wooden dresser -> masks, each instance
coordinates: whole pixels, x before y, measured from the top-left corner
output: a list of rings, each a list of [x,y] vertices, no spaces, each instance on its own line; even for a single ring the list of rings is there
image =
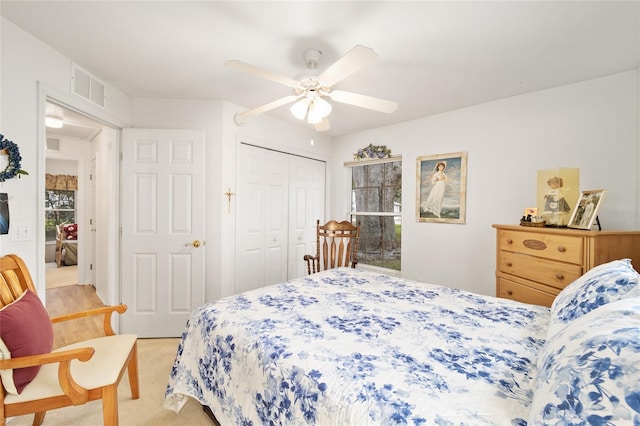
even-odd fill
[[[557,294],[565,287],[591,268],[608,261],[625,258],[630,258],[635,269],[640,270],[640,231],[596,231],[565,228],[548,228],[526,227],[515,225],[492,225],[497,231],[496,296],[533,304],[550,306]]]

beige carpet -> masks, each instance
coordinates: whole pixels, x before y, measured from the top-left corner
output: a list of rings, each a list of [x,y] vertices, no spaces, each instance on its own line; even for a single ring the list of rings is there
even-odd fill
[[[163,408],[164,395],[171,368],[176,352],[179,339],[139,339],[138,344],[140,391],[140,397],[137,401],[131,399],[127,375],[125,374],[118,389],[119,403],[119,421],[122,426],[182,425],[187,426],[213,425],[197,401],[189,399],[178,416],[172,411]],[[92,401],[85,405],[48,411],[45,417],[43,426],[98,426],[103,424],[102,415],[102,401]],[[31,425],[33,420],[33,415],[26,415],[10,419],[8,426]]]
[[[52,263],[47,263],[45,272],[46,274],[46,289],[56,288],[69,285],[78,284],[77,273],[77,265],[57,267],[56,262]]]

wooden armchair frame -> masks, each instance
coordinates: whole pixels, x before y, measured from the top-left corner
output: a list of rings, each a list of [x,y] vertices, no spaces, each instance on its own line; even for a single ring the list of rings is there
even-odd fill
[[[7,394],[0,381],[0,426],[4,426],[8,417],[35,413],[33,426],[41,425],[47,410],[80,404],[99,399],[103,399],[103,419],[105,425],[118,425],[118,407],[117,388],[126,368],[128,372],[132,399],[139,399],[139,388],[136,335],[116,335],[111,326],[111,317],[114,312],[122,314],[127,310],[126,305],[116,305],[74,313],[51,318],[52,324],[95,315],[103,315],[105,336],[59,348],[48,354],[37,355],[0,360],[0,369],[13,369],[40,365],[41,369],[36,377],[25,389],[21,395],[26,393],[30,386],[39,386],[38,377],[48,368],[48,374],[57,363],[57,376],[61,391],[36,399]],[[36,289],[24,262],[17,255],[7,255],[0,258],[0,308],[10,304],[17,299],[28,289],[36,293]],[[100,380],[93,380],[98,386],[91,388],[81,386],[83,379],[81,374],[75,375],[80,370],[78,362],[89,363],[81,372],[91,374],[91,364],[93,360],[113,362],[110,369],[115,375],[109,383],[100,383]]]
[[[357,249],[361,225],[360,221],[355,226],[349,221],[339,222],[332,220],[321,226],[319,220],[317,220],[316,231],[316,255],[305,255],[303,259],[307,264],[307,268],[308,274],[310,274],[337,267],[348,266],[355,268],[358,262],[357,255]],[[322,252],[321,249],[321,239],[322,241]]]

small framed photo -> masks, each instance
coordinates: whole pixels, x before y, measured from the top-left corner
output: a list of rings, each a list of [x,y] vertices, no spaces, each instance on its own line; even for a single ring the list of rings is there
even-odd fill
[[[586,229],[591,229],[596,217],[604,196],[605,190],[601,189],[595,190],[582,191],[581,195],[577,202],[567,226],[571,228]]]
[[[467,166],[467,152],[452,153],[417,157],[417,183],[416,217],[418,222],[431,222],[465,224],[466,210],[466,188]]]

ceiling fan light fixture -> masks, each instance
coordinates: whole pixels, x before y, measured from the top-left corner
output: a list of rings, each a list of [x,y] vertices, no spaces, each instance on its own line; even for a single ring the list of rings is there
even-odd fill
[[[59,129],[57,128],[62,128],[64,124],[63,120],[57,117],[47,116],[45,119],[45,123],[46,127]]]
[[[309,113],[307,118],[307,122],[310,124],[317,124],[321,122],[323,118],[318,114],[316,112],[312,105],[309,109]]]
[[[307,98],[303,98],[298,101],[291,106],[290,110],[291,112],[297,119],[302,120],[304,119],[306,115],[309,108],[309,101]]]
[[[324,99],[320,97],[318,97],[314,100],[313,105],[314,113],[323,118],[327,117],[331,113],[332,109],[332,105]]]
[[[307,120],[309,124],[318,124],[331,113],[332,107],[330,103],[320,97],[316,97],[309,105]]]
[[[360,45],[356,45],[336,61],[318,75],[314,72],[308,72],[302,77],[294,79],[236,60],[225,61],[225,65],[239,71],[279,83],[293,90],[293,94],[236,115],[235,121],[239,126],[245,119],[255,115],[262,114],[285,105],[293,104],[289,107],[293,116],[300,120],[306,119],[308,123],[315,124],[316,131],[325,131],[330,129],[328,117],[332,112],[332,104],[322,98],[327,97],[332,101],[386,113],[393,113],[399,106],[394,102],[341,90],[333,90],[333,86],[370,64],[378,57],[372,48]],[[322,53],[319,49],[308,49],[302,53],[308,69],[313,70],[317,69]]]

